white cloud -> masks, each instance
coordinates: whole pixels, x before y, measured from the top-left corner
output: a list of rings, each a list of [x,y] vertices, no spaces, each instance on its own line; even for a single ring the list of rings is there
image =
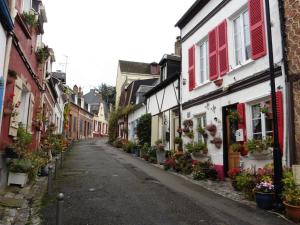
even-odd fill
[[[70,86],[77,84],[83,87],[85,91],[103,82],[114,85],[117,71],[117,63],[119,59],[146,62],[158,62],[165,53],[172,53],[174,50],[174,43],[176,38],[179,34],[179,29],[174,27],[175,24],[191,5],[193,4],[194,0],[165,0],[161,1],[157,0],[148,1],[144,0],[117,0],[104,1],[94,0],[78,1],[56,0],[44,0],[47,12],[48,22],[45,26],[44,42],[54,49],[57,58],[55,68],[62,69],[62,65],[66,60],[65,55],[68,55],[67,78],[67,82]]]

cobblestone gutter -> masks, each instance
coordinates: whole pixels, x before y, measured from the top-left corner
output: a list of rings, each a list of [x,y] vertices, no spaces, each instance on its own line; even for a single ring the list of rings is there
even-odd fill
[[[30,184],[23,188],[20,188],[16,186],[12,186],[8,187],[0,192],[0,225],[39,225],[40,223],[39,210],[42,199],[47,187],[47,177],[38,177],[35,182],[30,183]]]

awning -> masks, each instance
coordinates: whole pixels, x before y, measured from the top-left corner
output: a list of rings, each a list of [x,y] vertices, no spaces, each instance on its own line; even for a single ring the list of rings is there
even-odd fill
[[[12,19],[10,15],[10,14],[7,4],[6,0],[0,0],[0,19],[1,23],[5,29],[9,32],[13,30],[14,27]]]

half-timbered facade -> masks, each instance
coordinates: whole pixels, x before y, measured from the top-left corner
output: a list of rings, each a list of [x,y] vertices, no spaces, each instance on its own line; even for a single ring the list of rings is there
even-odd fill
[[[155,145],[155,143],[159,138],[163,141],[166,150],[175,149],[174,140],[176,135],[178,135],[176,131],[178,129],[180,122],[180,94],[179,90],[180,82],[180,76],[181,60],[179,56],[173,55],[164,55],[162,59],[159,64],[161,69],[161,82],[152,89],[145,94],[146,100],[146,112],[152,114],[151,137],[151,145]]]
[[[263,0],[241,0],[237,1],[227,0],[198,0],[176,24],[181,29],[182,51],[182,121],[193,120],[194,137],[192,141],[199,142],[202,138],[197,132],[199,127],[210,129],[214,132],[207,131],[208,135],[207,143],[209,156],[214,163],[223,166],[224,172],[233,167],[243,166],[248,168],[252,166],[261,167],[267,163],[271,162],[271,155],[262,159],[255,158],[244,152],[243,156],[238,152],[233,152],[231,148],[233,143],[245,144],[247,140],[265,139],[273,134],[270,92],[268,48],[266,35],[265,6]],[[282,45],[279,16],[278,0],[270,0],[275,69],[276,73],[276,94],[277,98],[279,139],[280,147],[283,153],[284,164],[289,163],[289,153],[286,141],[286,106],[285,102],[286,96],[285,78],[282,60]],[[184,137],[184,143],[191,141],[188,137]]]

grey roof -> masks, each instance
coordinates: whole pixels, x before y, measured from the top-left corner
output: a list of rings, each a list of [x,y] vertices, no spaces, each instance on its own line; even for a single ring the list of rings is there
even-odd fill
[[[119,60],[119,63],[121,72],[135,73],[140,74],[151,74],[151,70],[150,66],[154,63],[149,63],[135,62],[129,61]]]
[[[145,93],[152,89],[154,86],[152,86],[140,85],[140,86],[137,91],[137,93]]]
[[[97,89],[91,89],[89,93],[85,94],[83,97],[85,101],[86,102],[90,104],[99,104],[102,98],[101,94],[97,91],[95,90]]]
[[[53,72],[50,74],[63,82],[61,83],[64,83],[65,85],[66,81],[66,73],[65,73],[61,71],[55,71],[57,72]]]

